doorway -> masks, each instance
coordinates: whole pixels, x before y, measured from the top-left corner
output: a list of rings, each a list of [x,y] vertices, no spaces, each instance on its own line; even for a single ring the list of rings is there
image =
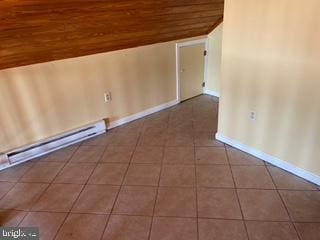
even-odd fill
[[[187,42],[177,44],[177,89],[178,101],[184,101],[186,100],[202,94],[203,93],[206,81],[206,64],[207,42],[206,38],[198,40]]]

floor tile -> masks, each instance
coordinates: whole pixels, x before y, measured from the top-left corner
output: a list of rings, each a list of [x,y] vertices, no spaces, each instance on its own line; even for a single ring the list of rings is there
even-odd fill
[[[114,204],[117,195],[120,187],[116,186],[100,185],[86,185],[79,197],[75,203],[71,211],[78,213],[90,213],[103,214],[110,213]]]
[[[191,165],[195,164],[194,155],[194,147],[167,147],[165,148],[164,159],[164,164],[191,164]]]
[[[91,146],[107,146],[112,140],[114,136],[114,134],[108,131],[108,132],[105,133],[95,137],[89,139],[84,141],[82,144],[82,145]]]
[[[125,177],[124,184],[125,185],[136,185],[153,186],[157,186],[159,181],[161,166],[162,165],[144,164],[131,164]]]
[[[194,166],[184,165],[164,165],[162,169],[162,171],[160,179],[160,186],[176,186],[191,187],[195,186],[195,168]]]
[[[54,181],[56,183],[67,183],[82,184],[86,183],[86,182],[93,171],[95,167],[95,164],[83,163],[68,163],[56,177]]]
[[[149,233],[152,219],[151,217],[139,216],[111,215],[106,229],[102,240],[148,240]]]
[[[29,210],[37,199],[39,198],[48,185],[49,184],[35,183],[18,183],[1,199],[0,204],[0,208],[3,209]]]
[[[232,166],[232,172],[237,189],[238,188],[248,188],[267,189],[275,189],[275,187],[268,171],[265,166]]]
[[[103,233],[107,220],[108,216],[106,215],[83,214],[70,214],[62,226],[57,235],[56,240],[85,240],[100,239]]]
[[[289,191],[281,190],[280,193],[283,200],[288,210],[291,217],[294,221],[309,222],[320,222],[320,191]]]
[[[296,232],[292,223],[284,222],[263,222],[248,221],[246,224],[250,240],[299,240],[298,236]]]
[[[19,223],[20,223],[27,213],[28,212],[13,210],[0,210],[0,226],[3,227],[17,227]]]
[[[161,128],[149,128],[145,130],[145,131],[141,136],[140,140],[139,141],[139,146],[164,146],[166,142],[167,137],[167,133],[165,129]]]
[[[158,193],[155,210],[155,216],[164,216],[185,217],[197,217],[196,202],[196,192],[195,188],[166,188],[160,187]]]
[[[156,197],[156,193],[157,191],[155,187],[148,187],[128,186],[123,186],[121,189],[114,208],[113,213],[118,214],[126,214],[143,215],[150,216],[152,215]]]
[[[139,137],[139,133],[125,132],[120,132],[122,133],[117,133],[113,138],[113,139],[110,143],[110,145],[117,146],[128,146],[135,147],[137,144]]]
[[[74,163],[95,163],[99,161],[103,153],[104,153],[105,147],[101,146],[80,146],[74,154],[71,159],[71,162]]]
[[[115,129],[116,134],[138,134],[142,131],[142,127],[143,127],[145,121],[144,118],[142,118],[123,125],[113,129],[114,131]]]
[[[8,168],[0,171],[0,181],[3,181],[16,182],[35,164],[32,162],[26,162],[13,167]]]
[[[247,220],[253,220],[276,221],[288,221],[289,217],[285,208],[277,191],[273,190],[262,190],[242,189],[238,189],[238,194],[240,202],[244,217]]]
[[[163,147],[154,147],[142,146],[138,146],[133,154],[132,163],[148,163],[161,164],[163,157]]]
[[[191,113],[188,121],[185,119],[189,117],[184,117],[180,119],[172,120],[169,122],[168,129],[168,135],[177,133],[178,134],[192,132],[193,124],[192,117]]]
[[[253,156],[236,149],[235,148],[227,147],[227,152],[230,164],[233,165],[264,165],[264,162],[261,160]]]
[[[277,188],[278,189],[299,190],[317,190],[317,188],[314,184],[310,183],[307,181],[292,174],[281,169],[276,167],[268,166],[269,171],[274,181]]]
[[[319,240],[320,232],[320,223],[295,223],[295,225],[299,235],[300,235],[301,240]]]
[[[58,173],[63,167],[65,163],[53,162],[38,162],[21,178],[20,182],[39,182],[48,183],[52,182],[52,181]]]
[[[268,164],[266,169],[264,162],[252,156],[231,147],[227,147],[227,155],[223,143],[216,140],[218,102],[214,97],[202,95],[169,109],[116,128],[80,144],[56,151],[40,158],[0,172],[0,210],[0,225],[9,226],[20,226],[38,225],[43,239],[53,239],[57,233],[57,239],[102,239],[142,239],[172,239],[227,240],[248,240],[239,203],[240,200],[251,240],[287,240],[299,240],[287,213],[288,209],[302,240],[318,240],[320,232],[319,199],[320,192],[315,185]],[[113,212],[105,231],[108,216],[113,208]],[[197,236],[197,215],[203,218],[198,219],[199,236]],[[52,180],[58,184],[48,185]],[[273,184],[279,189],[282,199]],[[25,211],[11,210],[15,208]],[[71,213],[66,216],[71,207]],[[128,184],[120,187],[121,183]],[[229,163],[233,169],[231,173]]]
[[[211,146],[218,147],[223,147],[224,145],[223,143],[218,141],[215,139],[215,135],[214,131],[210,132],[206,130],[207,131],[199,131],[195,132],[195,145],[198,146],[202,146],[207,147]]]
[[[143,132],[149,128],[156,128],[167,129],[168,127],[168,121],[160,120],[146,120],[143,125],[143,129],[142,130]]]
[[[80,193],[83,187],[83,185],[71,184],[52,184],[35,204],[32,208],[32,210],[37,211],[43,211],[64,212],[68,212],[71,208],[73,204],[76,200]]]
[[[192,132],[190,131],[192,133],[172,133],[168,135],[166,143],[166,146],[189,146],[193,147],[194,145],[194,137]]]
[[[242,219],[242,215],[241,212],[236,193],[235,189],[209,189],[199,188],[198,191],[198,216],[201,217],[215,218],[232,219]]]
[[[104,184],[117,185],[121,185],[122,182],[128,167],[128,164],[107,163],[102,163],[104,164],[98,164],[93,173],[90,177],[88,183],[91,184]]]
[[[72,156],[76,150],[77,150],[78,146],[70,146],[56,151],[49,154],[45,156],[44,157],[42,161],[63,162],[67,162]]]
[[[53,240],[59,228],[62,224],[67,214],[65,213],[58,213],[36,212],[31,212],[27,214],[27,215],[20,224],[19,227],[35,227],[39,228],[39,233],[41,237],[42,240]]]
[[[152,120],[150,121],[160,121],[167,122],[169,119],[170,112],[167,108],[166,110],[164,110],[157,112],[145,117],[144,119],[145,119],[144,123],[145,125],[148,121]]]
[[[11,190],[15,184],[16,183],[8,182],[0,182],[0,200],[8,191],[9,193],[10,188]]]
[[[234,184],[230,168],[228,165],[201,165],[196,167],[196,169],[197,185],[201,187],[210,187],[229,188],[234,188]]]
[[[189,131],[193,129],[193,119],[194,117],[192,112],[192,108],[191,106],[190,111],[182,111],[174,113],[171,113],[169,118],[168,127],[169,128],[171,133],[175,131],[173,130],[178,127],[178,131],[175,132],[181,132],[182,128],[185,132],[187,130]]]
[[[201,219],[201,218],[198,220],[199,224],[199,240],[248,240],[244,222],[239,220],[228,220],[206,219]]]
[[[182,218],[154,217],[151,232],[151,240],[196,240],[197,238],[197,223],[195,218]]]
[[[100,162],[119,163],[129,163],[131,159],[131,157],[133,153],[134,148],[133,147],[119,146],[110,146],[108,147],[107,147],[106,151],[100,161]]]
[[[229,164],[227,158],[226,152],[224,147],[197,147],[196,150],[196,163],[199,164],[224,164],[228,165]]]
[[[198,132],[207,131],[213,132],[217,132],[217,122],[213,119],[208,119],[210,120],[206,120],[194,121],[193,129]]]

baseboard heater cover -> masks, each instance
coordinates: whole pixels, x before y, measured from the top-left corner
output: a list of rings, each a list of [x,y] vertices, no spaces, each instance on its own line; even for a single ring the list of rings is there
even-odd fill
[[[106,131],[106,125],[104,120],[82,127],[54,137],[49,138],[31,145],[25,146],[21,148],[15,149],[6,153],[0,153],[0,170],[29,160],[49,153],[57,150],[71,145],[99,135]]]

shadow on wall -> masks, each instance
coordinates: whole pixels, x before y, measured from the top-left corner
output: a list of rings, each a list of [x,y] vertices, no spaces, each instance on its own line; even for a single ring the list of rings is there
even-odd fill
[[[28,66],[0,71],[0,106],[3,111],[0,112],[0,124],[1,128],[0,141],[0,152],[25,145],[102,119],[107,118],[113,121],[158,105],[171,101],[175,99],[175,42],[170,42],[114,52]],[[102,95],[106,92],[111,92],[113,100],[106,104]]]

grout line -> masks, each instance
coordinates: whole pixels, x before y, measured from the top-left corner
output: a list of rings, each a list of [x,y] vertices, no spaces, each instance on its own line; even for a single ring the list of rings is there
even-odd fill
[[[226,156],[227,158],[227,160],[229,164],[229,168],[231,172],[232,179],[234,184],[235,190],[234,189],[238,203],[241,213],[244,226],[247,236],[247,239],[249,239],[249,235],[246,223],[246,219],[245,221],[243,210],[242,207],[240,203],[239,194],[238,196],[237,186],[234,178],[232,169],[229,158],[228,153],[226,147],[224,147]]]
[[[89,180],[98,164],[98,160],[95,164],[95,166],[89,175],[85,183],[84,184],[80,184],[78,185],[83,185],[80,192],[79,193],[77,197],[74,201],[66,215],[62,223],[59,227],[56,233],[55,234],[53,239],[56,239],[58,235],[59,232],[69,216],[70,216],[72,209],[73,208],[80,197],[86,186]],[[77,148],[77,149],[72,155],[68,161],[63,168],[64,169],[66,165],[70,163],[72,158],[73,158],[75,154],[79,149],[81,145]],[[99,160],[101,159],[106,150],[108,145],[106,145],[105,147],[104,145],[104,150],[102,154],[100,155]],[[57,174],[50,185],[54,184],[54,181],[58,175],[59,174]],[[38,201],[40,199],[39,197]],[[78,162],[77,164],[79,164]]]
[[[198,189],[197,172],[196,149],[195,142],[194,129],[195,131],[194,124],[195,124],[193,120],[192,122],[192,126],[193,138],[193,146],[194,144],[193,151],[194,162],[195,168],[194,166],[195,172],[195,188],[196,212],[197,232],[197,238],[198,240],[200,239],[199,224],[198,204]],[[192,116],[194,116],[194,108],[192,104]]]
[[[228,221],[228,220],[245,222],[260,222],[281,223],[299,223],[316,224],[320,224],[320,222],[308,221],[302,222],[304,221],[298,221],[282,220],[284,221],[278,220],[266,220],[254,219],[246,220],[231,218],[227,218],[207,217],[199,217],[199,219],[218,220],[224,220]],[[108,212],[109,213],[102,213],[86,212],[88,213],[82,212],[71,212],[72,213],[82,215],[99,215],[97,216],[105,215],[103,216],[108,215],[131,216],[135,216],[148,217],[152,218],[152,216],[150,215],[136,214],[116,213],[112,214]],[[67,214],[70,212],[65,211],[54,211],[38,210],[30,211],[15,209],[9,209],[12,210],[28,213],[60,213]],[[192,219],[196,219],[197,217],[176,216],[163,215],[161,216],[156,216],[154,217],[173,218],[181,218]],[[5,210],[9,210],[7,209],[2,209]]]
[[[282,197],[278,189],[276,189],[277,192],[279,197],[280,197],[282,203],[287,213],[291,223],[292,223],[292,224],[299,239],[301,240],[301,238],[297,229],[294,223],[293,222],[292,218],[288,209],[285,203],[285,202]],[[268,168],[267,166],[266,168],[268,173],[271,178],[272,181],[276,188],[276,186],[275,182]]]
[[[136,150],[141,137],[141,132],[139,132],[137,140],[133,150],[131,153],[129,162],[127,163],[127,167],[122,179],[121,184],[119,188],[118,192],[115,197],[115,199],[114,201],[111,209],[107,220],[104,227],[101,235],[100,240],[102,240],[105,232],[109,223],[111,216],[114,210],[114,208],[116,204],[122,188],[124,186],[123,184],[124,182],[128,171],[133,158],[134,154]]]
[[[32,163],[32,166],[29,167],[17,180],[12,182],[10,181],[3,181],[6,182],[13,183],[13,185],[10,189],[10,190],[5,193],[0,199],[0,200],[4,199],[7,195],[19,182],[24,176],[26,173],[27,175],[27,171],[28,173],[32,167],[33,169],[33,166],[36,164],[33,162],[29,162]]]
[[[184,147],[182,146],[166,146],[166,143],[162,146],[153,146],[155,147],[163,147],[163,153],[159,178],[158,181],[158,186],[138,185],[126,185],[124,184],[126,176],[130,166],[134,164],[149,165],[158,165],[160,164],[148,163],[133,163],[133,156],[136,151],[140,141],[144,133],[141,129],[138,134],[138,138],[128,163],[110,162],[102,162],[100,161],[96,162],[94,167],[85,184],[76,184],[79,185],[83,185],[82,189],[68,212],[62,212],[67,214],[66,215],[54,237],[56,239],[58,234],[74,206],[81,195],[86,186],[91,185],[97,185],[118,186],[119,188],[118,193],[117,193],[110,213],[76,213],[79,214],[108,215],[101,237],[102,240],[112,215],[137,216],[146,216],[152,218],[149,231],[149,240],[151,237],[152,226],[154,221],[154,216],[159,190],[161,187],[166,188],[193,188],[196,192],[196,217],[165,216],[160,217],[177,218],[197,219],[197,237],[199,240],[199,219],[235,220],[243,222],[248,238],[248,232],[246,222],[254,221],[259,222],[285,222],[292,223],[299,238],[301,240],[301,237],[298,232],[294,223],[300,223],[298,222],[294,222],[290,215],[288,210],[280,194],[279,190],[296,191],[307,191],[311,192],[320,191],[320,187],[314,190],[292,189],[272,189],[250,188],[237,188],[232,171],[232,166],[265,166],[274,184],[274,180],[272,177],[266,164],[262,165],[257,165],[245,164],[237,165],[230,164],[229,158],[225,144],[222,146],[195,146],[195,138],[193,138],[194,164],[164,164],[164,152],[166,148]],[[282,221],[254,220],[245,220],[244,217],[240,202],[237,189],[258,190],[264,190],[277,191],[286,210],[290,220]],[[226,219],[222,218],[198,217],[198,188],[219,189],[235,189],[236,195],[242,216],[242,220],[238,219]],[[134,186],[157,187],[156,195],[153,210],[152,216],[132,214],[113,213],[114,208],[118,199],[121,189],[126,186]],[[234,184],[234,188],[208,187],[202,187],[197,185],[197,166],[217,166],[219,165],[226,165],[230,168]],[[165,165],[171,166],[178,165],[194,166],[195,170],[195,187],[181,186],[160,186],[162,170]],[[127,167],[122,179],[121,185],[105,184],[89,184],[88,182],[97,167],[98,164],[127,164]],[[208,148],[213,147],[224,147],[224,150],[227,156],[228,164],[196,164],[195,151],[197,147],[204,147]],[[65,165],[61,168],[51,182],[40,182],[39,183],[48,184],[47,188],[41,193],[39,198],[34,202],[36,203],[43,195],[52,184],[54,184],[54,180],[65,167],[66,165],[70,163],[72,158],[81,146],[97,146],[95,145],[86,145],[80,144],[66,162],[62,162]],[[0,181],[0,182],[9,182],[14,184],[1,199],[2,199],[19,183],[38,183],[38,182],[24,182],[20,180],[34,167],[36,163],[34,163],[22,175],[16,182],[4,181]],[[31,211],[32,207],[28,210],[21,210],[27,214],[20,220],[19,225],[23,221],[30,212],[48,212],[52,213],[54,211]],[[172,117],[171,113],[178,114],[182,112],[174,112],[175,108],[173,107],[169,109],[168,123]],[[116,145],[106,144],[104,151],[100,158],[103,156],[109,146],[126,146],[124,145]],[[192,116],[194,113],[194,103],[191,101],[192,111]],[[194,132],[194,127],[195,121],[192,119],[192,132]],[[75,164],[88,164],[88,162],[79,163],[75,162]],[[42,161],[45,162],[60,162],[62,161]],[[301,222],[304,223],[320,223],[318,222]],[[74,184],[76,183],[58,183],[61,184]],[[143,121],[141,128],[143,130],[144,121]],[[168,129],[168,125],[164,129]],[[151,125],[151,128],[156,127]],[[120,130],[119,133],[123,134]],[[122,129],[119,126],[118,129]],[[166,136],[166,142],[167,140],[167,134]],[[148,148],[148,145],[144,146]],[[112,132],[114,133],[119,134],[116,132]],[[182,111],[184,111],[183,107]]]
[[[166,139],[163,147],[162,145],[162,153],[161,166],[159,176],[157,188],[155,199],[153,210],[151,222],[149,231],[148,238],[150,240],[151,238],[151,233],[153,225],[155,212],[157,202],[158,198],[159,190],[160,186],[160,182],[163,168],[163,164],[165,155],[166,143],[167,140]],[[169,115],[168,120],[169,122],[169,119],[170,115]],[[167,130],[168,129],[164,130],[167,131]],[[167,136],[166,137],[167,139]]]
[[[0,182],[1,183],[6,183],[10,184],[11,183],[12,185],[13,186],[9,187],[9,189],[4,193],[2,197],[0,197],[0,201],[6,196],[8,192],[9,192],[14,188],[17,183],[17,182]]]
[[[33,207],[41,198],[53,183],[55,178],[58,176],[58,175],[64,168],[74,155],[80,147],[80,145],[76,145],[76,147],[72,154],[70,156],[67,161],[64,162],[63,166],[56,174],[50,183],[45,183],[48,184],[47,186],[42,192],[39,196],[33,203],[31,207],[27,210],[27,214],[23,217],[19,224],[20,225],[26,217],[32,210]],[[68,214],[66,214],[65,218],[66,218]],[[18,180],[22,179],[22,177]],[[61,225],[59,228],[62,226],[62,223]],[[64,218],[63,223],[65,220]],[[48,153],[47,157],[49,155]],[[23,175],[24,176],[26,173]]]

